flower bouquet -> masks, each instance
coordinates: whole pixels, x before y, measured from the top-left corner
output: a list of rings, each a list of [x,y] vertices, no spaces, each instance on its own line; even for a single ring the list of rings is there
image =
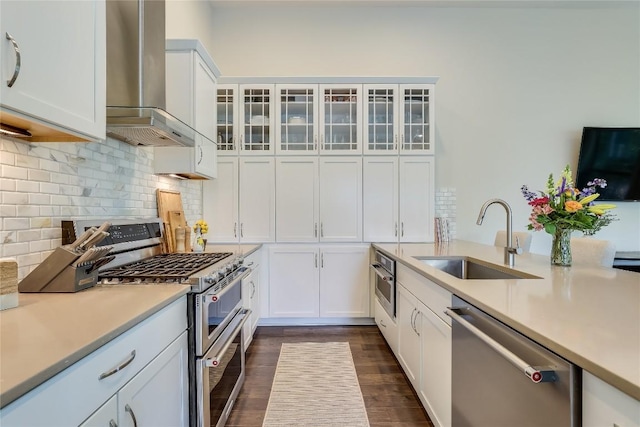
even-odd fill
[[[553,236],[551,255],[551,263],[555,265],[571,266],[570,237],[573,230],[581,231],[586,235],[592,235],[613,221],[616,217],[608,211],[616,207],[611,204],[595,204],[594,202],[599,196],[597,188],[606,188],[606,180],[596,178],[587,183],[587,187],[581,190],[575,188],[569,165],[567,165],[563,171],[560,179],[556,183],[551,173],[548,178],[546,191],[531,192],[525,184],[521,188],[522,194],[532,208],[529,220],[528,229],[538,231],[543,229]]]
[[[194,245],[194,252],[201,252],[205,250],[206,244],[206,239],[203,238],[202,235],[208,233],[208,226],[207,222],[202,219],[198,219],[193,226],[195,236]]]

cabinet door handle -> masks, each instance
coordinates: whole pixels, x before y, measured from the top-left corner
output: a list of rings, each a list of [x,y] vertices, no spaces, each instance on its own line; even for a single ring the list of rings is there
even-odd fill
[[[318,137],[316,134],[314,137],[314,151],[317,150],[318,138]]]
[[[131,417],[133,424],[134,427],[137,427],[137,421],[134,412],[130,406],[127,404],[125,405],[125,410]]]
[[[323,227],[323,223],[321,221],[320,226],[320,237],[324,237]]]
[[[401,222],[401,237],[404,237],[404,222]]]
[[[14,84],[19,74],[21,66],[21,56],[19,47],[17,43],[13,37],[6,31],[6,38],[12,43],[14,50],[16,59],[16,63],[13,74],[10,80],[7,80],[7,86],[11,88]]]
[[[244,237],[243,234],[243,223],[240,223],[240,236],[241,238]]]
[[[316,253],[314,257],[315,261],[315,268],[318,268],[318,256]]]
[[[136,350],[132,350],[128,358],[123,363],[116,367],[108,371],[103,373],[99,376],[99,380],[101,380],[113,375],[123,369],[131,363],[135,358],[136,354]]]
[[[321,268],[324,268],[324,253],[322,253],[321,256]]]
[[[109,422],[109,427],[118,427],[117,423],[112,419]]]
[[[395,222],[394,231],[395,229],[394,233],[394,237],[397,237],[398,235],[398,224],[399,223]]]
[[[252,287],[252,292],[250,298],[250,299],[254,299],[253,298],[255,294],[255,290],[256,290],[254,281],[250,281],[250,283]]]
[[[394,140],[394,145],[393,149],[396,150],[397,148],[398,139],[398,135],[396,133],[394,136],[395,142]]]
[[[201,146],[198,146],[200,155],[200,157],[197,163],[198,165],[202,163],[203,157],[203,150]]]
[[[233,230],[234,238],[235,238],[239,237],[237,235],[237,222],[234,222]]]
[[[387,327],[384,323],[382,319],[380,319],[379,323],[382,327],[386,328]]]

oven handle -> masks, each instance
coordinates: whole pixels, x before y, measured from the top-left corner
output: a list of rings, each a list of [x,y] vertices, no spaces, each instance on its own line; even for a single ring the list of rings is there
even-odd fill
[[[217,367],[221,361],[222,357],[227,351],[233,342],[231,338],[219,352],[216,356],[212,358],[208,358],[204,359],[204,365],[207,367]],[[246,309],[242,311],[244,317],[240,322],[234,329],[230,337],[234,337],[242,328],[251,315],[252,311],[251,309]]]
[[[247,269],[240,276],[235,278],[232,282],[228,284],[218,293],[209,294],[209,293],[204,294],[203,297],[204,303],[209,304],[218,301],[220,297],[233,287],[237,282],[241,281],[247,277],[251,273],[251,269],[247,267],[241,267]]]
[[[381,279],[385,281],[390,282],[394,280],[394,277],[387,272],[380,264],[371,264],[371,267]]]

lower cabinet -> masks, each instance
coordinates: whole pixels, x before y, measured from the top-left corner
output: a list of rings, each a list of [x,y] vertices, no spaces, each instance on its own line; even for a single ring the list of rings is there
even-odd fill
[[[110,426],[111,419],[119,426],[155,426],[180,427],[188,425],[188,369],[187,310],[186,296],[174,302],[96,350],[2,409],[0,413],[0,426],[5,427],[23,426],[36,427],[63,426]]]
[[[242,296],[244,308],[251,309],[252,312],[249,320],[245,323],[243,328],[245,344],[245,348],[248,348],[252,341],[260,316],[260,278],[261,268],[258,262],[258,258],[257,256],[249,261],[245,265],[251,264],[250,267],[253,271],[242,281]]]
[[[186,367],[187,363],[187,333],[186,331],[171,344],[130,381],[114,396],[84,422],[81,427],[98,427],[114,425],[121,426],[162,426],[171,427],[188,426],[188,379]]]
[[[394,354],[398,355],[398,328],[395,319],[392,319],[381,305],[377,297],[376,296],[374,304],[374,317],[377,325]]]
[[[582,421],[583,427],[640,427],[640,401],[637,400],[605,382],[588,372],[583,370],[582,383],[582,404],[583,408]]]
[[[425,290],[432,289],[440,294],[442,288],[425,278],[420,280],[412,276],[404,276],[408,287],[397,281],[397,310],[398,350],[396,354],[401,365],[435,426],[451,426],[451,349],[452,335],[451,326],[435,313],[444,311],[432,298],[418,298],[412,291],[421,296],[426,295]],[[398,277],[402,277],[399,270]]]
[[[368,273],[369,245],[280,245],[269,248],[269,317],[368,317],[370,300]]]

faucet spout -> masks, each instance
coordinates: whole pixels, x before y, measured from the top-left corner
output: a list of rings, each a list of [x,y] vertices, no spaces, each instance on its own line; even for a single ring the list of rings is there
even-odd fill
[[[502,199],[494,198],[486,201],[481,207],[477,221],[477,225],[481,225],[489,205],[496,204],[502,205],[506,212],[506,235],[505,260],[504,262],[511,267],[513,267],[515,263],[515,255],[523,252],[522,249],[518,247],[512,247],[512,211],[509,204]]]

